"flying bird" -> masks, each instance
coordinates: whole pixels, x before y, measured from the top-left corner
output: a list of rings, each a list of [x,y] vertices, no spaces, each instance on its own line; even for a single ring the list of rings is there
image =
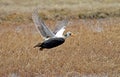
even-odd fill
[[[40,49],[40,50],[53,48],[58,46],[64,43],[66,38],[70,36],[71,36],[72,33],[71,32],[67,32],[64,36],[63,34],[68,23],[68,20],[63,20],[58,23],[57,24],[55,30],[53,31],[50,29],[48,27],[44,22],[39,16],[38,11],[38,9],[36,9],[33,11],[32,18],[34,23],[39,33],[40,33],[44,40],[42,43],[38,43],[38,44],[34,46],[34,48],[37,47],[41,48]]]

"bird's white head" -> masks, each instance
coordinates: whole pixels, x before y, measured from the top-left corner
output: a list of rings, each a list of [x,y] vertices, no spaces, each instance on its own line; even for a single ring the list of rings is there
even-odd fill
[[[72,33],[71,32],[67,32],[64,36],[66,38],[72,35]]]

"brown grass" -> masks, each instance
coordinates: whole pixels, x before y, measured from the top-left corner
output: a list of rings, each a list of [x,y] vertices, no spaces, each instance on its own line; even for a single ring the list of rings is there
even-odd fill
[[[43,77],[55,77],[62,76],[62,77],[67,75],[69,77],[73,75],[77,76],[100,77],[104,77],[108,76],[112,77],[116,77],[120,75],[120,47],[120,35],[120,19],[118,18],[108,18],[110,19],[86,20],[76,20],[70,21],[73,23],[66,29],[71,31],[76,35],[73,37],[68,38],[64,44],[58,47],[49,50],[39,51],[39,49],[34,49],[33,47],[34,45],[42,40],[35,28],[36,27],[32,24],[34,23],[27,24],[23,24],[16,26],[15,24],[11,24],[11,26],[3,25],[5,26],[0,26],[0,55],[0,76],[17,77],[27,77],[34,76],[32,77],[39,76],[38,77],[43,75]],[[54,21],[47,21],[48,24],[52,25]]]
[[[84,0],[64,0],[66,1],[60,0],[34,0],[25,0],[27,1],[21,0],[0,0],[0,56],[0,77],[119,77],[120,75],[120,17],[120,1],[118,0],[99,0],[101,1],[93,0],[86,1]],[[74,37],[72,37],[68,38],[64,44],[58,47],[49,50],[45,49],[44,51],[39,51],[39,49],[34,49],[33,46],[39,42],[43,41],[42,40],[33,23],[31,17],[32,9],[36,7],[40,7],[40,14],[42,18],[46,21],[50,28],[54,28],[55,21],[58,21],[55,19],[62,19],[65,17],[69,18],[71,23],[68,27],[66,32],[69,31],[73,32],[75,34]]]

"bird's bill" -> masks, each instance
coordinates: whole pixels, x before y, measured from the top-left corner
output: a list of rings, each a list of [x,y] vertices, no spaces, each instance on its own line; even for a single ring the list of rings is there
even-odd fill
[[[76,35],[73,33],[71,33],[71,36],[74,37]]]

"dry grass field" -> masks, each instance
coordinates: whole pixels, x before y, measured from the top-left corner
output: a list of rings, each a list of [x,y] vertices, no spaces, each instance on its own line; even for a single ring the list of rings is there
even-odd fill
[[[13,0],[0,0],[0,77],[120,77],[120,1],[118,0],[87,0],[89,1],[81,0],[64,0],[57,0],[59,1],[53,0],[19,0],[21,1]],[[54,28],[55,22],[62,19],[66,17],[70,19],[70,23],[65,32],[70,31],[74,34],[74,36],[67,39],[65,43],[62,45],[55,48],[49,50],[47,49],[40,51],[36,48],[37,49],[33,48],[34,45],[42,41],[42,39],[35,27],[31,18],[32,12],[35,7],[39,7],[40,9],[40,16],[43,18],[46,23],[50,28]]]

